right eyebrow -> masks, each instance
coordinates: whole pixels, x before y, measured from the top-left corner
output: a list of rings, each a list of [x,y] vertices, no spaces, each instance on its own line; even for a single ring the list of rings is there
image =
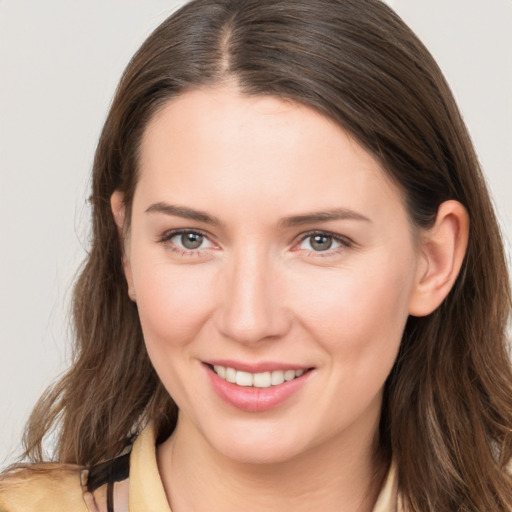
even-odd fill
[[[158,202],[149,206],[145,211],[145,213],[153,214],[154,213],[159,213],[171,216],[175,216],[200,222],[216,226],[221,226],[222,222],[217,218],[202,211],[189,208],[183,206],[173,205],[163,202]]]
[[[372,222],[369,218],[357,212],[346,209],[333,209],[329,210],[309,213],[285,218],[280,221],[280,225],[287,227],[292,227],[319,222],[323,222],[339,220],[354,220]]]

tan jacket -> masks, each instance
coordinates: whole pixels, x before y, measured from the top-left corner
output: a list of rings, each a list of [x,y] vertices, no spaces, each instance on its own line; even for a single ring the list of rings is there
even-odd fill
[[[32,469],[21,469],[0,482],[0,512],[171,512],[158,471],[156,459],[155,438],[152,427],[148,426],[135,441],[131,453],[89,469],[85,469],[75,466],[59,464],[45,464]],[[392,465],[373,512],[398,512],[395,470]]]

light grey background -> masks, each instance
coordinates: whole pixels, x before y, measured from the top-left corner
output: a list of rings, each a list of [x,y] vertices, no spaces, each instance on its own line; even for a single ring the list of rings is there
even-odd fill
[[[66,0],[0,0],[0,466],[12,460],[18,451],[22,428],[35,401],[48,384],[64,370],[70,352],[66,321],[72,281],[87,246],[89,212],[85,202],[89,192],[89,174],[96,142],[117,82],[128,60],[144,39],[180,2],[169,0],[96,0],[70,2]],[[388,0],[432,51],[451,84],[470,130],[489,181],[506,238],[512,241],[512,0]]]

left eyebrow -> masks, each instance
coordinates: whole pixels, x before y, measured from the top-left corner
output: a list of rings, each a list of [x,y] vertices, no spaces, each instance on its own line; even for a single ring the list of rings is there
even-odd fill
[[[333,221],[338,220],[355,220],[369,222],[373,222],[367,217],[354,211],[345,209],[335,209],[331,210],[315,212],[283,218],[278,224],[282,227],[294,227],[317,222]]]
[[[168,204],[164,202],[160,202],[150,205],[145,211],[145,213],[160,213],[171,216],[175,216],[217,226],[223,225],[218,218],[212,216],[205,212],[193,209],[187,207]]]

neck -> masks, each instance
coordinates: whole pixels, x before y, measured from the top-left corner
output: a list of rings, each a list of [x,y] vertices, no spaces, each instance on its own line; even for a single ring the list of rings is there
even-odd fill
[[[250,464],[232,460],[215,451],[191,424],[181,416],[175,431],[171,437],[158,448],[157,456],[159,469],[167,496],[173,512],[228,512],[246,510],[253,512],[293,510],[298,512],[316,510],[327,512],[372,512],[388,465],[376,455],[375,429],[363,440],[360,431],[353,436],[348,433],[344,439],[322,443],[290,460],[269,464]]]

